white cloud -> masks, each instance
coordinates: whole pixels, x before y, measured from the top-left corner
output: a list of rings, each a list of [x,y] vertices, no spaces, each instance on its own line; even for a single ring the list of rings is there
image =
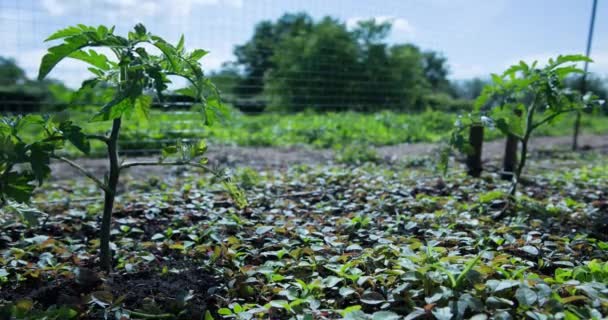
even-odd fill
[[[80,10],[89,10],[101,13],[109,18],[118,19],[130,18],[136,15],[140,17],[165,15],[166,14],[174,17],[181,16],[189,16],[195,6],[226,6],[239,9],[243,7],[243,0],[41,0],[42,7],[52,16],[63,16],[76,13]]]
[[[404,18],[387,15],[381,15],[383,16],[363,17],[354,17],[347,19],[346,24],[348,29],[353,29],[357,26],[359,22],[368,20],[373,19],[378,23],[385,23],[387,22],[392,24],[392,34],[401,38],[410,38],[414,36],[415,30],[408,20]]]
[[[67,8],[64,3],[61,2],[57,0],[42,0],[42,2],[41,3],[43,7],[50,15],[55,16],[60,16],[62,15],[66,12]]]
[[[353,17],[346,20],[346,27],[351,30],[357,27],[359,22],[368,20],[373,19],[378,23],[383,23],[387,22],[392,24],[391,35],[391,39],[394,41],[404,41],[409,40],[410,42],[415,35],[416,31],[412,25],[407,19],[393,16],[386,15],[388,16],[359,17]]]

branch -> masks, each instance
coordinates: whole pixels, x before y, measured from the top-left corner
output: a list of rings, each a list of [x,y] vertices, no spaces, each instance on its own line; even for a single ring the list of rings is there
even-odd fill
[[[103,135],[92,135],[87,134],[86,137],[87,139],[94,140],[98,140],[103,142],[107,144],[109,140],[108,137],[107,137]],[[50,142],[62,140],[67,140],[67,138],[66,137],[62,135],[57,135],[59,136],[53,136],[45,139],[42,141],[49,142]]]
[[[577,111],[579,109],[576,109],[572,108],[574,109],[569,109],[558,112],[546,117],[544,119],[533,125],[532,129],[535,129],[540,126],[552,120],[558,116],[565,113]]]
[[[109,193],[109,190],[105,184],[91,173],[76,163],[64,157],[55,155],[50,156],[55,159],[60,160],[64,162],[73,168],[77,170],[87,177],[91,179],[94,183],[104,191]]]
[[[92,140],[98,140],[107,144],[109,141],[108,137],[107,137],[103,135],[88,135],[90,134],[86,135],[86,138]]]

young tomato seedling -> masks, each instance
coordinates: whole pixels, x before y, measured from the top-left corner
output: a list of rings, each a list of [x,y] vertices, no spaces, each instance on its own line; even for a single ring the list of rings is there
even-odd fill
[[[51,35],[46,41],[61,40],[60,44],[49,48],[41,63],[38,78],[43,80],[59,62],[67,58],[79,60],[90,65],[89,70],[94,77],[83,82],[80,90],[103,87],[110,89],[112,93],[90,121],[107,121],[111,123],[108,133],[103,135],[86,134],[78,125],[60,117],[30,115],[23,117],[3,118],[0,124],[0,139],[3,151],[0,157],[0,196],[4,204],[8,200],[27,203],[35,187],[34,182],[40,183],[51,174],[50,159],[56,159],[65,162],[92,180],[104,193],[104,204],[100,234],[100,265],[105,270],[111,270],[110,236],[112,213],[121,171],[134,166],[185,165],[206,169],[218,175],[236,201],[237,205],[244,206],[247,202],[238,188],[229,182],[227,178],[209,169],[206,165],[206,158],[201,158],[207,149],[204,143],[179,145],[165,148],[161,159],[157,162],[119,162],[118,142],[123,121],[134,117],[149,118],[152,97],[145,92],[154,91],[160,100],[171,82],[169,76],[176,76],[185,79],[189,86],[177,92],[195,99],[194,107],[200,109],[205,124],[209,124],[223,113],[218,92],[213,84],[204,75],[199,61],[207,52],[200,49],[185,51],[183,35],[175,46],[158,36],[149,33],[141,23],[125,37],[114,34],[114,28],[79,25],[60,30]],[[73,161],[55,154],[68,141],[85,154],[89,153],[91,140],[99,141],[106,145],[109,168],[104,180],[100,179]],[[33,125],[39,133],[33,141],[26,141],[24,131],[30,130]],[[178,156],[177,160],[166,161],[171,156]],[[160,54],[149,52],[154,46]],[[106,56],[104,52],[112,53],[112,57]]]
[[[466,130],[472,125],[483,125],[499,129],[504,135],[511,135],[517,138],[521,145],[521,149],[519,162],[515,170],[509,191],[509,195],[514,199],[528,156],[529,142],[532,135],[537,128],[551,123],[554,119],[563,114],[599,106],[602,102],[590,93],[581,94],[566,88],[563,81],[570,76],[585,72],[576,65],[591,60],[583,55],[561,55],[554,59],[550,59],[544,67],[539,67],[536,61],[530,64],[524,62],[511,66],[501,75],[492,74],[492,83],[484,88],[475,105],[476,113],[467,117],[462,117],[457,123],[451,139],[450,144],[458,149],[466,151],[470,148],[464,136]]]

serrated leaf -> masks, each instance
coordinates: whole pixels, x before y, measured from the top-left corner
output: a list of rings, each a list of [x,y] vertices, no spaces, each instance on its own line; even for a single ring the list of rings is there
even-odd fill
[[[54,67],[62,60],[67,57],[74,52],[81,49],[89,44],[88,38],[81,36],[75,36],[69,38],[69,40],[59,45],[52,47],[48,49],[48,53],[43,56],[39,69],[38,80],[43,80]]]
[[[0,190],[2,194],[8,198],[16,201],[21,203],[28,202],[31,197],[35,187],[30,183],[36,179],[32,174],[11,172],[10,173],[4,174],[0,183],[1,188]]]
[[[91,31],[95,30],[95,28],[82,25],[77,25],[79,26],[72,26],[62,29],[59,30],[52,34],[47,38],[46,37],[45,42],[68,37],[75,36],[82,34],[84,32]]]
[[[87,52],[83,50],[76,50],[67,57],[85,62],[95,67],[105,71],[110,70],[111,66],[108,58],[103,54],[98,53],[94,50],[90,50]]]
[[[72,124],[69,120],[60,124],[59,129],[62,132],[63,136],[79,150],[88,155],[90,152],[90,142],[87,137],[82,131],[82,128]]]
[[[191,54],[189,59],[193,61],[197,61],[201,59],[203,57],[208,54],[208,51],[207,51],[200,49],[195,49],[197,50],[193,50]]]
[[[136,115],[136,119],[140,119],[149,120],[152,102],[152,97],[151,97],[147,95],[141,95],[135,99],[134,108]]]

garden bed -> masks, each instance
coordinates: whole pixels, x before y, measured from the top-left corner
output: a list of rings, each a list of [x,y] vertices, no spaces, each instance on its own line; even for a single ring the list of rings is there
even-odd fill
[[[589,152],[552,154],[535,152],[517,203],[502,220],[493,218],[504,206],[504,192],[509,184],[490,171],[480,179],[467,178],[458,168],[445,178],[439,178],[427,161],[369,163],[357,165],[317,165],[295,164],[287,168],[235,169],[235,176],[246,191],[251,205],[238,211],[224,192],[210,185],[210,177],[198,171],[169,171],[159,176],[124,180],[114,216],[114,264],[112,274],[98,272],[95,265],[100,206],[99,193],[84,180],[53,180],[34,197],[45,213],[38,227],[28,228],[5,217],[0,237],[0,299],[23,314],[63,312],[60,317],[89,318],[114,317],[184,319],[211,317],[286,319],[300,315],[306,319],[400,319],[444,319],[477,317],[546,319],[555,316],[573,320],[608,316],[608,171],[606,155]],[[93,273],[83,280],[81,273]]]

